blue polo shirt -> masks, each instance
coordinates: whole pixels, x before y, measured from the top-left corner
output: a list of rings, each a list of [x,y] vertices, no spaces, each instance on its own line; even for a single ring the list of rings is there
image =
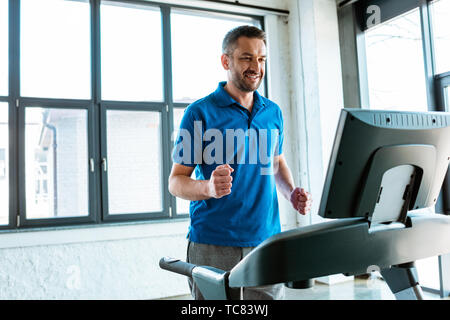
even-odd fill
[[[190,224],[188,238],[194,242],[226,246],[250,247],[256,246],[269,237],[280,232],[280,224],[278,203],[274,173],[277,168],[272,167],[274,156],[282,154],[283,134],[283,120],[281,110],[277,104],[254,92],[254,104],[251,112],[234,100],[224,89],[226,82],[220,82],[215,92],[189,105],[184,113],[172,154],[173,162],[195,168],[196,180],[208,180],[217,166],[227,163],[234,169],[231,193],[219,199],[212,198],[205,200],[190,202]]]

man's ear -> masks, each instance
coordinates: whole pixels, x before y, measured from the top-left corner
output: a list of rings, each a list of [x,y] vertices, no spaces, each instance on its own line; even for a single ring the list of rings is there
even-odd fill
[[[226,54],[222,54],[221,57],[221,61],[222,65],[225,70],[229,70],[230,69],[229,65],[230,61],[229,62],[230,57]]]

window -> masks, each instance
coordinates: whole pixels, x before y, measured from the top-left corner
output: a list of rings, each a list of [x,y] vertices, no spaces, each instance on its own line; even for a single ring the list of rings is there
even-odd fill
[[[172,146],[178,130],[185,108],[188,104],[209,94],[217,88],[219,82],[227,80],[226,71],[222,68],[220,59],[222,52],[222,39],[228,31],[241,25],[253,25],[261,28],[261,21],[255,18],[224,14],[206,13],[196,10],[188,10],[174,9],[171,13],[171,36],[172,76],[173,99],[177,106],[173,111],[173,127],[174,131],[171,136]],[[177,214],[188,214],[190,202],[176,197],[176,208]],[[264,81],[258,90],[263,96],[265,91]],[[196,179],[193,173],[192,178]]]
[[[27,108],[25,119],[25,153],[26,199],[26,219],[61,217],[88,216],[88,162],[87,115],[86,110],[70,109],[36,108]]]
[[[158,7],[144,6],[131,6],[109,2],[102,2],[101,9],[101,44],[102,100],[148,101],[163,101],[163,88],[161,34],[161,15]]]
[[[174,132],[172,135],[172,140],[171,138],[172,146],[177,136],[182,118],[184,114],[185,108],[174,108],[173,112],[173,116]],[[189,212],[190,201],[182,199],[177,197],[176,200],[176,204],[177,214],[188,214]],[[193,173],[192,178],[195,178]]]
[[[446,111],[449,112],[450,110],[450,86],[447,86],[445,89],[444,100],[445,98],[444,102],[445,100]]]
[[[427,111],[427,104],[426,87],[424,68],[420,16],[418,8],[413,10],[391,20],[369,29],[365,33],[367,68],[370,108],[375,109],[413,111]]]
[[[382,0],[358,1],[354,8],[359,19],[355,19],[357,33],[355,39],[357,50],[359,54],[359,62],[363,68],[366,61],[368,88],[365,93],[369,96],[370,108],[412,111],[449,111],[448,87],[450,83],[450,35],[449,30],[450,0],[419,1],[415,0],[394,1]],[[423,289],[435,292],[440,292],[442,296],[446,290],[442,280],[448,277],[448,267],[442,266],[443,256],[417,261],[419,276]],[[440,202],[435,205],[436,213],[449,213],[450,208],[446,207],[450,200],[450,190],[444,182],[439,198]],[[360,86],[365,90],[365,81],[364,72],[359,72]],[[377,11],[379,23],[371,26]],[[365,48],[360,47],[365,41]]]
[[[161,156],[162,152],[161,139],[161,117],[159,112],[139,111],[107,110],[107,156],[108,162],[103,169],[108,171],[108,202],[109,214],[121,214],[159,212],[163,210],[162,201],[162,169]]]
[[[183,112],[189,102],[213,91],[223,76],[211,75],[209,57],[217,52],[214,68],[220,71],[220,53],[222,37],[232,27],[243,24],[263,25],[261,17],[226,14],[198,9],[187,10],[182,6],[142,2],[89,0],[24,0],[18,1],[0,0],[0,229],[6,229],[39,226],[49,226],[185,217],[189,210],[189,202],[172,197],[168,190],[168,179],[171,167],[171,129],[178,128]],[[194,45],[197,51],[186,50],[187,43]],[[20,55],[9,55],[9,44],[14,52],[19,51]],[[214,41],[203,41],[206,36],[213,37]],[[185,87],[196,81],[195,89]],[[177,86],[176,100],[173,83]],[[18,219],[12,218],[19,211]]]
[[[175,102],[192,102],[207,95],[216,89],[219,81],[227,80],[226,74],[221,65],[220,58],[222,51],[222,40],[226,33],[233,28],[242,25],[252,25],[259,26],[258,21],[248,18],[246,19],[227,16],[210,14],[206,15],[195,11],[188,11],[174,10],[171,15],[172,44],[173,94]],[[196,76],[194,81],[191,80]]]
[[[9,222],[9,185],[8,162],[8,148],[9,144],[8,141],[9,137],[8,132],[8,104],[4,102],[0,102],[0,225],[7,225]]]
[[[0,0],[0,96],[4,96],[8,95],[8,0]]]
[[[450,71],[450,19],[449,21],[450,13],[450,0],[437,0],[431,2],[430,7],[432,22],[433,38],[435,61],[435,73],[438,74]]]
[[[440,288],[439,277],[439,273],[438,256],[434,256],[436,257],[431,257],[424,259],[419,260],[416,262],[417,268],[419,272],[419,279],[421,287],[432,288]]]
[[[90,73],[90,9],[88,1],[35,0],[22,0],[20,4],[21,10],[21,27],[21,95],[31,97],[57,98],[90,99],[91,94]]]

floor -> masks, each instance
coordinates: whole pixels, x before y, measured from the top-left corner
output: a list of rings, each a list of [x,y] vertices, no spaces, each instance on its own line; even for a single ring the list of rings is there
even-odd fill
[[[379,278],[373,279],[356,279],[330,285],[322,283],[316,281],[313,287],[308,289],[295,289],[285,288],[285,299],[288,300],[395,300],[395,298],[386,284],[383,280]],[[423,291],[424,299],[427,300],[438,300],[442,299],[438,295]],[[184,295],[175,297],[167,298],[164,300],[192,300],[191,295]],[[450,300],[450,296],[444,299]]]

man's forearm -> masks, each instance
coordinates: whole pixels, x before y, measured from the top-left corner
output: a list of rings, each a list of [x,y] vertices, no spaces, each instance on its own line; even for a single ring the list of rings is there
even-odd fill
[[[283,160],[278,161],[278,167],[275,174],[275,179],[277,187],[277,188],[280,192],[288,201],[290,200],[290,196],[295,187],[294,181],[290,170],[283,158]]]
[[[195,180],[189,177],[182,175],[178,175],[170,178],[169,183],[169,190],[171,194],[177,197],[187,200],[195,201],[200,200],[205,200],[210,198],[208,186],[209,180]]]

